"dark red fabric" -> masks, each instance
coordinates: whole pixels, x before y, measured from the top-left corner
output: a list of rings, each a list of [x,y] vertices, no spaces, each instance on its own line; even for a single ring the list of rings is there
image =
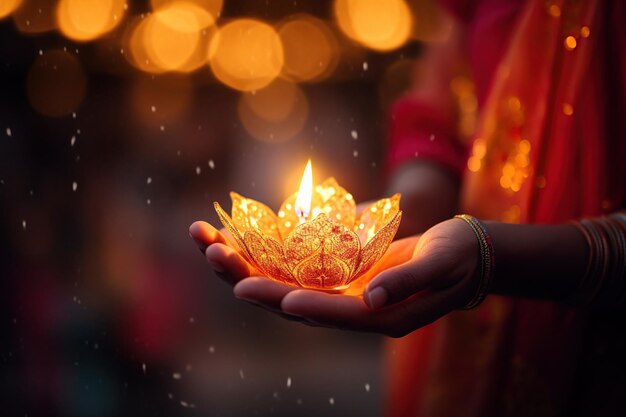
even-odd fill
[[[468,154],[481,156],[481,165],[473,171],[465,170],[465,153],[445,112],[428,102],[403,97],[393,109],[390,129],[388,167],[392,169],[413,158],[433,160],[462,177],[461,209],[480,218],[521,223],[563,223],[576,218],[612,212],[624,207],[626,192],[626,34],[623,28],[626,3],[589,0],[482,0],[452,8],[464,29],[462,50],[472,70],[480,117],[474,145]],[[477,310],[451,313],[425,329],[389,343],[389,379],[388,414],[392,416],[497,416],[626,415],[626,318],[623,313],[599,315],[553,302],[490,296]],[[576,40],[575,48],[566,48],[565,39],[572,35]],[[590,36],[583,36],[582,27],[590,28]],[[517,184],[510,186],[510,170]],[[479,140],[486,153],[477,152]]]

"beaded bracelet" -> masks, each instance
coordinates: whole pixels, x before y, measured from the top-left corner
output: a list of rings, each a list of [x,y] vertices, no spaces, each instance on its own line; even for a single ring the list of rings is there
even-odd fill
[[[478,240],[479,244],[479,250],[481,262],[480,267],[480,272],[478,285],[475,294],[466,304],[463,309],[467,310],[475,308],[483,302],[487,295],[489,287],[493,277],[495,265],[495,257],[492,239],[491,238],[483,224],[473,216],[465,214],[460,214],[453,217],[464,220],[472,229]]]

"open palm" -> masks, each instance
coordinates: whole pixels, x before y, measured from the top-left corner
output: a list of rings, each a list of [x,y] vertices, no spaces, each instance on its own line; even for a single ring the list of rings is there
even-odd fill
[[[475,240],[467,228],[457,220],[452,220],[436,226],[421,236],[414,236],[393,242],[384,256],[374,267],[342,293],[334,294],[288,285],[263,276],[241,256],[227,238],[227,233],[221,232],[205,222],[195,222],[190,229],[190,234],[205,254],[208,261],[218,275],[233,286],[235,296],[292,319],[297,319],[309,324],[362,331],[372,331],[394,336],[400,336],[431,322],[454,308],[458,308],[471,290],[471,278],[475,268],[460,268],[449,254],[463,256],[476,249]],[[385,287],[384,301],[380,299],[380,292],[375,287]],[[459,232],[464,239],[454,238]]]

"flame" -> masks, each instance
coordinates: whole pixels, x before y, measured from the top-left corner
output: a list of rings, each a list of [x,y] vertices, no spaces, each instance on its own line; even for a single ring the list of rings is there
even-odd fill
[[[312,169],[311,160],[309,159],[308,161],[302,177],[295,204],[295,210],[296,214],[299,218],[301,223],[307,220],[311,210],[312,190],[313,186],[312,175]]]

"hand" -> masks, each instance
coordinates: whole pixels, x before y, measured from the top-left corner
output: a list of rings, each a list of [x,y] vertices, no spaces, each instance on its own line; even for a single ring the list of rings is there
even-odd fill
[[[234,285],[241,280],[253,275],[259,275],[259,272],[239,254],[236,244],[232,243],[229,232],[225,229],[218,230],[208,223],[201,221],[197,221],[192,224],[189,229],[190,236],[196,243],[201,251],[205,256],[210,266],[219,277],[231,285]]]
[[[234,288],[235,295],[272,311],[297,317],[306,322],[316,325],[363,331],[373,331],[395,337],[400,337],[439,318],[445,314],[464,305],[472,296],[476,288],[475,276],[478,265],[478,242],[471,229],[462,219],[452,219],[436,225],[421,236],[404,239],[394,242],[379,263],[364,277],[353,284],[348,292],[341,294],[330,294],[291,286],[263,277],[241,278]],[[212,258],[226,269],[233,266],[231,258]],[[357,292],[366,286],[362,298]]]
[[[236,245],[230,238],[229,232],[225,229],[218,230],[207,222],[197,221],[190,226],[189,233],[206,257],[207,261],[218,277],[235,287],[234,292],[236,297],[267,309],[289,319],[296,319],[312,325],[306,318],[293,316],[283,313],[280,306],[282,300],[289,292],[303,289],[300,287],[278,282],[262,275],[257,269],[246,261],[239,253]],[[344,294],[361,297],[365,287],[372,277],[383,270],[402,263],[410,259],[413,253],[418,237],[413,237],[393,242],[381,260],[369,271],[354,282]]]

